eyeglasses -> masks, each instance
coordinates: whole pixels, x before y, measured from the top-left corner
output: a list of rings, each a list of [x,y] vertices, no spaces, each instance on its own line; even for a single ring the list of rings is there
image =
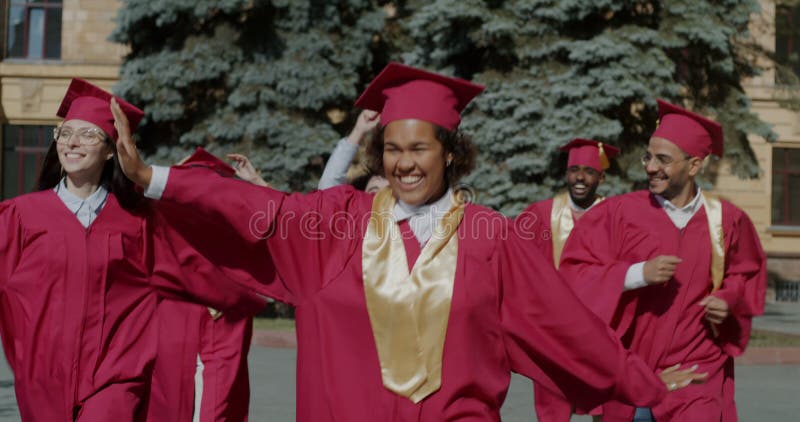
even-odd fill
[[[63,145],[67,145],[75,134],[78,138],[79,142],[81,146],[94,146],[99,144],[106,140],[107,137],[103,131],[97,128],[83,128],[76,130],[69,128],[56,127],[53,131],[54,140],[58,143]]]
[[[641,162],[646,168],[654,158],[658,167],[665,168],[671,165],[683,161],[691,160],[692,156],[687,156],[682,159],[677,160],[669,156],[663,155],[659,155],[653,156],[646,152],[641,158]]]

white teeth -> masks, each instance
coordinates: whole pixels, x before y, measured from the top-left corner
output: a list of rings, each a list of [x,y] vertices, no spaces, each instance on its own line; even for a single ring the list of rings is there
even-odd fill
[[[404,184],[412,184],[416,183],[422,179],[422,177],[420,176],[402,176],[400,177],[399,178],[400,182]]]
[[[580,189],[585,189],[586,187],[586,185],[582,184],[577,184],[573,186],[575,187],[573,188]]]

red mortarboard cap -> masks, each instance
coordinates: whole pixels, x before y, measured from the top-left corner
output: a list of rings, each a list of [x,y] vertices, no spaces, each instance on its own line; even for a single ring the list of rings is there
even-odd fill
[[[180,166],[187,167],[204,167],[209,168],[215,171],[219,174],[225,177],[233,177],[236,172],[234,168],[201,147],[197,147],[194,153],[180,163]]]
[[[355,103],[358,107],[381,112],[381,125],[385,126],[392,121],[406,119],[418,119],[433,123],[451,131],[456,129],[461,121],[460,114],[471,100],[484,90],[483,86],[461,79],[448,77],[393,62],[388,64],[370,84]]]
[[[562,151],[569,151],[568,163],[568,167],[576,165],[588,166],[602,172],[610,166],[610,159],[619,154],[621,149],[598,141],[578,138],[571,141],[559,149]]]
[[[691,156],[704,158],[711,153],[722,158],[723,150],[723,132],[720,124],[702,116],[662,100],[657,99],[660,118],[660,122],[652,136],[663,138],[673,143]]]
[[[110,109],[111,94],[92,84],[81,79],[73,78],[58,110],[57,115],[65,120],[78,119],[93,123],[103,130],[107,135],[116,140],[118,135],[114,125],[114,119]],[[116,97],[118,103],[128,119],[132,133],[136,129],[144,114],[142,110],[121,99]]]

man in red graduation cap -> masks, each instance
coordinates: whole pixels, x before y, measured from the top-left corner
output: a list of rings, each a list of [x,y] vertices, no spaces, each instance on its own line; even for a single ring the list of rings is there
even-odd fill
[[[658,100],[661,123],[652,135],[642,161],[649,178],[649,189],[607,199],[584,217],[568,239],[562,254],[560,271],[585,303],[613,327],[629,349],[638,353],[655,371],[676,365],[699,367],[697,371],[709,373],[706,383],[671,392],[665,400],[650,409],[638,409],[616,402],[603,405],[604,421],[656,420],[660,422],[683,421],[737,420],[733,395],[733,357],[742,353],[748,343],[752,317],[763,312],[766,279],[765,258],[755,228],[745,213],[730,203],[701,190],[695,180],[708,154],[722,155],[723,140],[722,129],[718,123],[674,105]]]
[[[565,178],[568,190],[552,198],[534,203],[524,210],[517,218],[517,226],[531,235],[557,269],[564,244],[574,225],[583,214],[604,198],[596,193],[599,186],[604,180],[606,171],[610,165],[610,159],[619,154],[620,150],[613,146],[592,140],[578,138],[571,141],[559,149],[569,153]]]
[[[517,217],[516,223],[519,228],[529,234],[544,254],[557,269],[563,247],[575,224],[582,215],[604,198],[597,194],[598,187],[604,181],[605,171],[610,167],[610,160],[620,152],[618,148],[597,141],[577,138],[561,147],[559,150],[569,152],[565,177],[568,190],[549,199],[533,203]],[[558,394],[554,394],[536,383],[534,399],[538,421],[568,421],[573,410],[571,405]]]

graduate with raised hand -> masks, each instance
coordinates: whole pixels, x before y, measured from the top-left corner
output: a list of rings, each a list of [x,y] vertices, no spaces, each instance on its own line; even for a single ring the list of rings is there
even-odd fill
[[[710,374],[707,382],[672,393],[661,403],[644,410],[613,401],[603,407],[604,421],[630,421],[635,412],[643,420],[672,421],[736,420],[736,412],[733,397],[733,357],[742,353],[748,342],[752,317],[763,312],[766,282],[766,260],[753,224],[744,212],[730,203],[700,189],[695,180],[708,154],[722,156],[723,136],[719,123],[659,99],[660,124],[651,137],[642,162],[649,178],[649,189],[606,199],[583,217],[568,239],[561,260],[560,272],[583,300],[612,326],[630,349],[640,355],[654,371],[679,364],[685,367],[697,366],[699,371]]]
[[[0,329],[5,355],[14,374],[14,387],[22,421],[142,421],[146,417],[147,388],[156,346],[155,306],[160,278],[152,276],[157,266],[162,274],[177,276],[182,271],[173,256],[157,254],[151,211],[147,202],[121,172],[115,148],[118,135],[110,108],[111,94],[83,80],[73,79],[57,112],[65,120],[54,130],[54,139],[45,156],[39,181],[39,191],[0,202]],[[257,303],[264,300],[236,289],[216,290],[201,280],[219,278],[211,265],[205,265],[205,270],[194,274],[198,279],[193,290],[205,292],[210,304],[244,311],[248,306],[248,297]],[[143,116],[142,110],[122,100],[117,100],[117,109],[129,122],[126,137]]]
[[[665,383],[687,383],[697,376],[689,371],[666,370],[658,377],[611,335],[608,327],[581,304],[538,250],[526,246],[501,215],[465,201],[451,187],[474,166],[475,150],[468,137],[459,131],[460,113],[484,87],[395,63],[386,67],[361,96],[355,105],[381,113],[381,128],[369,147],[370,167],[382,169],[391,186],[372,196],[346,185],[308,194],[289,194],[220,177],[202,168],[179,166],[168,168],[146,166],[130,138],[122,136],[118,142],[127,175],[154,197],[169,219],[171,211],[185,211],[169,221],[178,240],[190,244],[245,287],[295,305],[298,337],[297,421],[497,421],[512,370],[537,379],[584,406],[592,406],[614,397],[640,405],[655,405],[666,393]],[[263,271],[264,261],[274,263],[278,279]],[[124,115],[116,111],[118,125],[124,133]],[[202,232],[193,229],[198,221],[208,225]],[[183,220],[189,208],[196,222]]]

